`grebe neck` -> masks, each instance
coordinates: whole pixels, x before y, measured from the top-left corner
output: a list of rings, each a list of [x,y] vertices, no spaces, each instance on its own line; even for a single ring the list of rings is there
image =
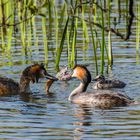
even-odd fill
[[[20,93],[31,93],[30,86],[30,79],[29,78],[22,75],[20,79],[19,88],[20,86]]]
[[[73,100],[74,96],[78,95],[86,91],[87,88],[89,83],[85,83],[81,82],[79,86],[71,92],[70,96],[69,96],[68,100],[71,101]]]

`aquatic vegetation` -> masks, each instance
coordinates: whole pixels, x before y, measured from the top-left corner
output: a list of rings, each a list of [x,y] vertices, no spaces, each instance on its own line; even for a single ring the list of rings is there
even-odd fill
[[[60,46],[57,50],[56,55],[56,67],[60,66],[59,65],[61,55],[63,48],[65,38],[68,24],[69,20],[69,16],[66,23],[63,33],[63,35],[61,41]]]
[[[98,66],[97,57],[96,50],[97,48],[96,43],[94,37],[95,39],[93,32],[92,24],[89,24],[90,26],[91,35],[92,39],[92,43],[93,47],[94,57],[96,69],[96,75],[98,75]],[[89,20],[91,23],[90,14],[89,16]]]
[[[112,2],[111,0],[99,1],[70,0],[66,0],[59,2],[55,0],[45,0],[41,1],[37,0],[22,0],[18,1],[16,0],[10,1],[0,0],[0,39],[1,37],[0,46],[0,53],[7,52],[11,53],[15,48],[13,41],[17,41],[19,43],[21,50],[21,56],[33,58],[31,57],[35,49],[39,56],[39,50],[41,46],[44,46],[44,60],[47,65],[48,63],[49,52],[52,51],[54,58],[53,58],[56,68],[58,68],[61,62],[62,53],[67,52],[67,62],[69,67],[73,67],[77,62],[79,56],[78,52],[79,50],[83,52],[83,61],[90,59],[87,55],[89,47],[92,43],[92,48],[94,55],[93,61],[95,64],[96,74],[100,73],[103,74],[105,65],[112,66],[113,62],[112,36],[115,36],[119,38],[123,41],[129,40],[131,35],[132,25],[135,18],[136,22],[136,49],[138,53],[139,47],[139,1],[135,4],[133,0],[124,2],[126,7],[122,7],[122,2],[117,0]],[[123,24],[120,21],[122,17],[124,20],[125,32],[117,29],[117,26]],[[76,45],[80,38],[82,42],[81,47]],[[136,15],[134,12],[134,7],[136,10]],[[38,36],[41,31],[42,36]],[[40,21],[40,25],[38,25],[38,21]],[[119,10],[115,10],[116,7]],[[136,4],[138,5],[136,8]]]
[[[138,6],[137,4],[137,9],[138,19],[136,23],[136,51],[139,52],[139,48],[140,38],[140,3]]]

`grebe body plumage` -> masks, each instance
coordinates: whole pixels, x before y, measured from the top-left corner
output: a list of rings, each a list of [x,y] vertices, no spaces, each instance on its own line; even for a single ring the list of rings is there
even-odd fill
[[[134,103],[135,101],[131,99],[127,96],[124,95],[120,93],[115,92],[108,90],[98,90],[91,92],[86,92],[86,90],[88,86],[91,81],[91,75],[87,68],[85,66],[77,65],[76,65],[73,70],[72,78],[73,77],[74,77],[78,78],[81,82],[79,86],[71,92],[70,96],[69,97],[69,101],[70,101],[77,104],[84,104],[89,105],[100,108],[106,108],[108,109],[113,107],[117,107],[126,106]]]
[[[19,84],[13,80],[9,78],[4,77],[0,77],[0,96],[2,96],[12,94],[17,94],[15,93],[19,92],[20,88],[19,89]]]
[[[98,75],[95,79],[94,78],[92,82],[94,82],[94,84],[92,86],[93,89],[104,89],[119,88],[124,88],[126,86],[126,82],[125,84],[124,82],[117,79],[114,79],[110,80],[106,79],[103,75]]]

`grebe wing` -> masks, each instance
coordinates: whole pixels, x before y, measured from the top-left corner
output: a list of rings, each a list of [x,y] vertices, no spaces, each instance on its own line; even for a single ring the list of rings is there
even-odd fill
[[[0,77],[0,95],[6,95],[15,93],[16,94],[19,90],[19,84],[13,80],[9,78],[4,77]]]
[[[131,100],[129,100],[131,99],[126,96],[120,93],[112,92],[111,93],[108,91],[99,91],[97,92],[82,93],[79,95],[75,96],[75,99],[74,97],[72,102],[79,104],[87,104],[95,107],[102,108],[110,108],[114,107],[125,106],[135,101]]]

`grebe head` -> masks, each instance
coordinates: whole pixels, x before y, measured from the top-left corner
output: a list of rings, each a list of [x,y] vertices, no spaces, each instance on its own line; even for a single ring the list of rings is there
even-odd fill
[[[50,79],[46,81],[46,87],[45,87],[47,95],[49,92],[49,90],[51,86],[54,82],[55,81],[57,81],[55,79],[62,81],[67,81],[71,79],[71,73],[69,71],[67,66],[62,68],[61,68],[59,72],[56,74],[56,78],[48,78]]]
[[[60,69],[60,70],[56,75],[57,78],[62,81],[67,81],[71,79],[71,74],[67,66],[64,67]]]
[[[104,81],[105,80],[105,76],[103,75],[97,75],[95,79],[92,80],[97,81]]]
[[[45,77],[49,79],[54,79],[54,80],[58,79],[54,77],[50,75],[49,75],[44,67],[44,64],[33,64],[35,65],[28,66],[22,73],[22,75],[20,79],[20,93],[31,93],[30,88],[30,82],[34,83],[36,82],[37,84],[40,78],[45,78]]]
[[[45,78],[45,77],[49,79],[54,78],[56,78],[48,74],[45,68],[44,69],[44,64],[35,64],[33,65],[32,65],[28,67],[22,72],[22,76],[27,78],[34,83],[36,82],[37,84],[40,78]]]
[[[73,70],[73,72],[72,77],[76,77],[77,78],[83,83],[90,83],[91,81],[91,75],[87,68],[84,66],[80,65],[76,65]]]

